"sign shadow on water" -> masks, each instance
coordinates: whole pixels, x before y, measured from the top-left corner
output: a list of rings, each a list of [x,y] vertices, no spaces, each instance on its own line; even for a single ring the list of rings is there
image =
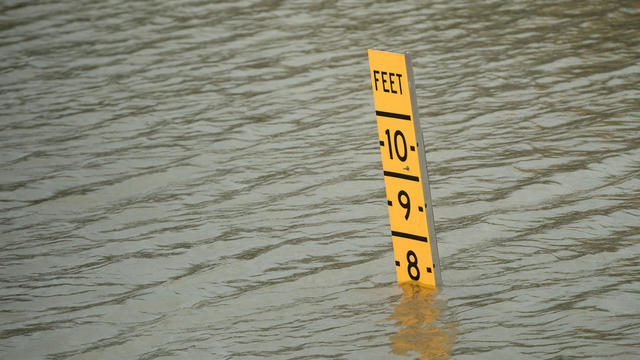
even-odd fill
[[[446,302],[437,296],[439,290],[422,287],[408,282],[400,285],[403,291],[403,296],[388,319],[397,321],[397,331],[389,337],[392,354],[413,357],[417,354],[419,359],[449,359],[452,347],[456,338],[457,330],[455,323],[443,323],[440,314],[446,307]]]

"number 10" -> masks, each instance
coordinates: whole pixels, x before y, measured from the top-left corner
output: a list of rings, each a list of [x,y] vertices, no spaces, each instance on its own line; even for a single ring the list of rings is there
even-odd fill
[[[393,137],[394,143],[395,152],[399,160],[403,162],[407,159],[407,148],[406,141],[404,135],[400,130],[396,130]],[[388,128],[385,132],[387,137],[387,141],[389,152],[390,159],[393,159],[393,153],[391,147],[391,136]],[[402,155],[400,154],[398,146],[398,137],[403,141],[401,146],[403,150]]]

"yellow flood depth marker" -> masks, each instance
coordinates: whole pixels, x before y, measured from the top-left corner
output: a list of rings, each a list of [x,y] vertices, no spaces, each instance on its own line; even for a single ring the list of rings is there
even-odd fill
[[[397,275],[399,283],[411,281],[432,287],[438,287],[442,284],[433,215],[423,139],[418,114],[410,55],[373,50],[368,50],[369,61],[382,160]]]

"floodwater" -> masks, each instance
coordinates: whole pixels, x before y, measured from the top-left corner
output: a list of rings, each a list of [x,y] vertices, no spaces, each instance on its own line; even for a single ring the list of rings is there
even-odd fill
[[[450,359],[638,359],[640,352],[640,4],[636,1],[345,1],[6,1],[0,4],[0,356],[4,359]],[[411,52],[428,162],[444,287],[439,291],[397,285],[367,58],[368,48]]]

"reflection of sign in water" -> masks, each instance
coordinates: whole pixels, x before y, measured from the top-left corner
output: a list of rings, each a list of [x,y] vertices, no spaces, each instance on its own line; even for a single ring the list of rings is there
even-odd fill
[[[423,139],[415,98],[411,60],[409,55],[373,50],[369,50],[369,59],[383,170],[385,182],[397,276],[400,283],[410,281],[434,287],[441,286],[441,278],[427,170]]]
[[[404,293],[400,303],[396,306],[393,313],[388,319],[398,321],[396,334],[390,336],[391,353],[408,357],[419,353],[420,359],[447,359],[451,358],[450,351],[457,333],[457,328],[452,324],[445,324],[438,318],[441,310],[445,307],[444,303],[435,299],[436,291],[407,283],[402,285]]]

